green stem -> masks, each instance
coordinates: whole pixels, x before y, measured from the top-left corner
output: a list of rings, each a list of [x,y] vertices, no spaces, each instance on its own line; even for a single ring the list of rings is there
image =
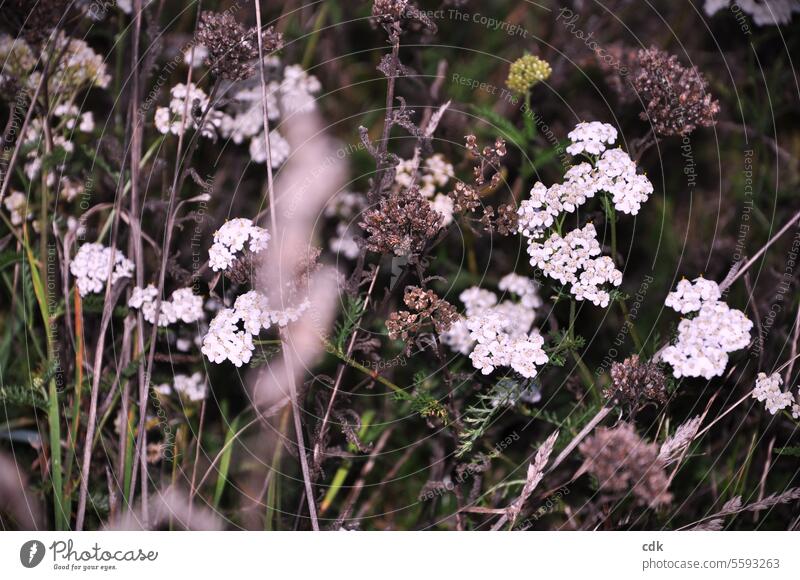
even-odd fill
[[[370,369],[346,355],[328,341],[323,339],[326,350],[353,368],[360,371],[374,380],[388,387],[394,391],[404,399],[410,397],[404,389],[393,383],[373,370]]]

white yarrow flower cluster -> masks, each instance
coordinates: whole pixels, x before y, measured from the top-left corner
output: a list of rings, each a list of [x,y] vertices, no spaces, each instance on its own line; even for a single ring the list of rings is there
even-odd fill
[[[664,349],[661,359],[673,367],[673,374],[676,378],[687,377],[701,377],[709,379],[723,374],[728,363],[728,353],[744,348],[749,344],[751,331],[753,324],[741,311],[729,308],[726,304],[718,299],[718,289],[702,282],[689,289],[686,285],[676,290],[674,297],[668,299],[670,307],[678,311],[694,308],[695,292],[699,296],[700,306],[696,317],[682,320],[678,327],[678,337],[675,343]],[[710,298],[702,298],[703,293]]]
[[[271,164],[273,168],[277,168],[288,159],[291,152],[291,148],[287,140],[276,130],[271,130],[269,134],[270,138],[270,154]],[[261,133],[251,139],[249,147],[249,153],[252,160],[257,163],[266,163],[267,157],[267,149],[263,131]]]
[[[505,300],[499,303],[496,293],[476,287],[465,290],[460,297],[466,308],[466,316],[455,323],[442,337],[442,341],[453,350],[469,356],[475,368],[488,375],[499,367],[510,367],[525,378],[535,378],[539,367],[547,363],[548,358],[543,349],[544,341],[538,330],[532,327],[535,317],[534,304],[540,304],[535,284],[532,280],[512,274],[503,278],[501,284],[505,289],[521,298],[520,302]]]
[[[338,256],[343,256],[351,260],[357,258],[361,250],[356,239],[357,217],[366,205],[364,195],[345,190],[338,193],[328,201],[324,211],[325,216],[329,218],[338,218],[336,225],[336,233],[329,241],[329,248]]]
[[[175,290],[169,300],[162,300],[160,312],[158,319],[158,325],[164,327],[179,321],[189,324],[204,318],[202,297],[194,295],[192,289],[187,287]],[[154,285],[150,284],[145,288],[135,287],[128,302],[129,307],[141,310],[144,319],[151,324],[155,324],[156,316],[156,306],[158,291]]]
[[[259,87],[242,89],[234,95],[230,102],[220,114],[219,129],[220,136],[239,145],[249,140],[249,154],[255,163],[267,163],[267,154],[263,121],[262,94]],[[315,94],[321,90],[321,84],[315,76],[309,74],[298,65],[289,65],[283,71],[282,81],[271,81],[267,87],[267,110],[269,120],[273,122],[280,120],[284,123],[294,113],[311,111],[315,108]],[[275,129],[269,131],[270,149],[270,161],[273,168],[279,167],[290,156],[291,148],[287,140]],[[279,66],[279,62],[276,58],[269,66]]]
[[[204,91],[191,82],[188,86],[180,82],[170,90],[171,99],[168,107],[160,107],[156,110],[154,120],[157,130],[163,134],[171,133],[177,135],[188,129],[196,130],[200,127],[200,123],[210,104],[209,99]],[[207,115],[201,131],[202,136],[209,138],[216,138],[218,129],[222,123],[223,116],[220,112],[212,109]],[[184,120],[184,110],[189,114]]]
[[[498,286],[499,290],[508,292],[519,297],[521,304],[528,308],[535,309],[541,307],[542,301],[538,293],[538,285],[533,279],[514,273],[510,273],[505,276],[499,281]]]
[[[566,149],[569,154],[574,155],[585,153],[592,155],[598,155],[606,150],[606,145],[611,145],[615,143],[618,135],[617,130],[611,125],[604,123],[603,122],[581,122],[567,135],[571,143]]]
[[[245,247],[252,253],[257,254],[266,248],[270,239],[269,232],[263,228],[254,225],[250,219],[242,218],[236,218],[228,221],[214,233],[212,246],[209,250],[209,265],[213,271],[223,271],[229,268],[237,258],[239,254],[245,251]]]
[[[793,416],[797,405],[793,396],[790,391],[784,392],[782,389],[783,382],[778,372],[768,375],[766,373],[760,372],[757,377],[755,387],[752,392],[752,397],[764,403],[770,414],[774,415],[779,411],[788,407],[792,407]]]
[[[70,264],[70,271],[75,278],[80,295],[85,296],[90,293],[96,293],[103,290],[110,274],[112,284],[123,278],[129,278],[133,275],[134,265],[119,249],[113,254],[112,249],[97,243],[89,243],[82,245]]]
[[[665,305],[680,313],[685,314],[698,311],[704,302],[709,302],[718,301],[721,297],[721,292],[717,283],[713,281],[705,279],[701,276],[692,281],[682,279],[678,284],[675,291],[669,293],[665,301]]]
[[[310,305],[307,300],[296,306],[281,310],[270,309],[267,297],[256,291],[250,291],[236,298],[233,308],[220,310],[210,324],[208,332],[203,339],[202,352],[211,361],[218,364],[228,360],[238,367],[249,362],[255,346],[253,340],[262,330],[266,330],[275,325],[284,327],[300,318]]]
[[[155,387],[156,391],[163,395],[170,395],[173,391],[193,402],[198,402],[204,400],[207,396],[207,385],[202,373],[196,372],[191,375],[178,374],[174,376],[173,385],[164,383]]]
[[[5,198],[4,204],[10,215],[12,225],[21,225],[25,220],[27,216],[26,208],[27,206],[27,199],[24,193],[14,191]]]
[[[755,24],[759,26],[784,25],[791,21],[793,13],[800,12],[800,0],[739,0],[734,4],[741,10],[751,15]],[[731,0],[705,0],[704,9],[708,16],[712,16],[720,10],[731,7]]]
[[[570,285],[570,291],[577,300],[587,300],[598,306],[605,307],[610,303],[610,293],[600,287],[606,284],[620,286],[623,274],[614,266],[612,259],[606,256],[598,257],[601,253],[601,248],[596,238],[597,232],[590,222],[580,229],[575,229],[562,238],[559,234],[554,233],[543,243],[530,239],[528,250],[531,265],[540,268],[545,275],[566,285]]]

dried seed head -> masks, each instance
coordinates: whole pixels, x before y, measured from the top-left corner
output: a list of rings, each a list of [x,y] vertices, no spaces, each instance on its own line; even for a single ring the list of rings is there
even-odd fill
[[[428,200],[421,195],[417,187],[391,192],[380,201],[377,208],[366,211],[360,226],[367,232],[366,245],[370,251],[383,254],[393,254],[398,256],[415,255],[423,251],[427,242],[433,238],[441,228],[441,215],[432,208]]]
[[[640,438],[631,424],[622,423],[613,428],[598,428],[595,433],[580,444],[579,449],[585,459],[582,468],[597,479],[600,491],[612,495],[632,494],[638,504],[653,507],[668,504],[673,499],[668,490],[669,479],[665,471],[663,462],[659,457],[659,446],[654,443],[648,443]]]
[[[408,286],[404,294],[404,302],[412,312],[403,310],[391,313],[386,323],[390,338],[406,340],[409,336],[420,331],[424,325],[428,323],[432,324],[437,333],[445,333],[458,318],[458,313],[453,305],[437,296],[435,292],[414,286]]]
[[[258,43],[256,28],[246,29],[237,22],[230,13],[203,12],[196,35],[197,42],[205,46],[208,51],[206,63],[213,73],[219,77],[234,81],[242,80],[252,75],[254,68],[254,63],[258,58]],[[282,45],[282,35],[275,31],[274,27],[269,27],[262,35],[263,51],[267,54],[279,49]]]
[[[656,133],[663,136],[678,135],[685,135],[692,132],[698,126],[710,126],[714,124],[714,117],[719,111],[719,105],[709,92],[707,82],[695,66],[688,68],[681,65],[677,57],[656,48],[638,51],[630,81],[634,91],[645,105],[647,111],[640,113],[641,119],[651,121]]]
[[[14,36],[22,36],[29,44],[40,45],[50,37],[54,28],[66,19],[72,0],[9,0],[1,5],[3,16],[0,26]]]
[[[649,401],[664,405],[667,399],[667,382],[666,377],[658,365],[648,361],[642,362],[637,355],[633,355],[621,363],[614,363],[611,369],[612,387],[605,390],[605,396],[620,403],[628,404],[637,408],[641,403]]]

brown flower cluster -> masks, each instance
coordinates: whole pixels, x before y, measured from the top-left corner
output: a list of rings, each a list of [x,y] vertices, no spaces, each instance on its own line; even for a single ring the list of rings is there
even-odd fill
[[[389,332],[389,337],[394,340],[399,339],[405,340],[411,335],[417,333],[430,321],[437,333],[445,333],[458,318],[458,313],[454,306],[445,300],[440,298],[432,291],[413,286],[408,286],[405,291],[404,302],[411,311],[403,310],[391,313],[387,320],[386,325]]]
[[[202,13],[196,36],[197,41],[208,49],[206,64],[216,76],[234,81],[242,80],[252,75],[254,68],[254,63],[258,58],[258,43],[256,28],[246,29],[235,20],[229,12],[218,13],[207,11]],[[282,34],[275,31],[275,27],[269,27],[262,35],[263,49],[266,55],[282,47]]]
[[[473,166],[473,173],[474,179],[472,184],[468,184],[462,181],[457,181],[454,189],[449,195],[453,200],[455,212],[464,213],[473,212],[482,205],[481,200],[482,196],[493,193],[502,178],[502,171],[501,160],[507,154],[506,142],[501,138],[497,138],[494,144],[480,149],[475,135],[466,135],[465,140],[465,147],[472,157],[478,161]],[[486,231],[495,232],[505,236],[516,232],[518,220],[517,208],[512,204],[501,204],[496,208],[485,204],[479,221]]]
[[[393,254],[399,256],[411,256],[421,253],[429,240],[435,236],[441,228],[441,215],[433,209],[427,199],[422,196],[417,187],[391,192],[380,200],[377,208],[366,211],[359,226],[367,232],[366,245],[369,250],[381,254]]]
[[[465,140],[465,146],[469,153],[479,161],[473,167],[474,183],[470,184],[460,181],[456,182],[455,189],[449,194],[454,202],[454,212],[471,212],[480,206],[481,193],[493,190],[499,183],[501,178],[500,161],[507,153],[505,141],[498,137],[493,146],[485,146],[481,152],[475,135],[466,135]]]
[[[31,0],[9,0],[2,4],[2,17],[0,21],[2,28],[7,30],[13,36],[21,36],[29,43],[38,45],[47,40],[56,26],[67,18],[67,12],[71,4],[71,0],[40,0],[32,2]]]
[[[600,491],[612,495],[624,495],[630,492],[638,504],[654,508],[671,502],[673,496],[668,490],[669,480],[663,462],[659,457],[659,446],[655,443],[648,443],[640,438],[631,424],[623,423],[613,428],[598,428],[595,433],[580,444],[579,449],[585,459],[581,469],[588,472],[597,479]]]
[[[687,68],[680,64],[676,56],[655,48],[638,51],[636,60],[630,80],[633,89],[647,108],[640,115],[643,120],[649,120],[653,125],[655,132],[660,136],[684,135],[692,132],[698,126],[710,126],[714,124],[714,117],[719,111],[718,101],[713,99],[708,89],[707,82],[696,67]]]
[[[629,405],[633,408],[638,408],[643,402],[652,402],[663,405],[667,399],[667,382],[666,377],[658,365],[648,361],[642,362],[637,355],[633,355],[621,363],[615,362],[612,366],[610,373],[613,382],[611,387],[606,389],[604,393],[606,397],[616,402]]]

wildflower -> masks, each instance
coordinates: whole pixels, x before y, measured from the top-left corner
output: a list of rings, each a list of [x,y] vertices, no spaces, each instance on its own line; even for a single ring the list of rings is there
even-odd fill
[[[334,253],[342,255],[351,260],[357,258],[360,252],[360,248],[357,239],[346,222],[339,222],[336,226],[336,235],[331,238],[329,242],[329,247]]]
[[[796,403],[790,391],[784,392],[781,389],[783,382],[778,372],[768,376],[764,372],[760,372],[757,377],[755,387],[752,392],[752,397],[757,400],[764,402],[766,407],[770,414],[774,415],[779,411],[791,406],[794,415]]]
[[[793,13],[800,12],[800,1],[796,0],[737,0],[736,5],[743,11],[751,15],[756,26],[785,25],[791,21]],[[731,5],[731,0],[705,0],[704,9],[708,16],[712,16],[720,10],[727,8]]]
[[[616,141],[618,134],[616,129],[611,125],[603,122],[581,122],[567,135],[571,142],[566,151],[572,155],[578,155],[581,153],[586,153],[590,155],[598,155],[606,150],[606,145],[613,145]]]
[[[269,231],[254,225],[251,220],[244,218],[237,218],[228,221],[213,235],[213,243],[209,251],[209,265],[213,271],[222,271],[236,282],[241,283],[247,279],[252,266],[252,257],[266,248],[270,239]]]
[[[678,327],[678,337],[675,343],[664,349],[660,359],[673,366],[673,376],[680,379],[682,376],[711,378],[723,374],[728,362],[728,353],[744,348],[749,342],[753,324],[741,311],[729,308],[724,302],[716,300],[703,301],[696,318],[682,320]]]
[[[639,98],[646,105],[646,111],[640,114],[641,118],[651,122],[656,133],[663,136],[678,135],[685,135],[692,132],[698,126],[713,126],[715,116],[719,111],[719,104],[708,91],[707,82],[696,67],[686,68],[679,63],[677,57],[655,48],[638,52],[631,80],[632,86]]]
[[[157,130],[163,134],[171,133],[177,135],[188,129],[195,130],[200,130],[202,136],[209,138],[215,138],[219,127],[222,123],[223,115],[218,111],[212,110],[206,113],[210,106],[210,101],[204,91],[192,83],[188,85],[180,83],[170,89],[171,100],[168,107],[160,107],[156,110],[154,120]],[[184,111],[188,112],[188,117],[184,119]],[[199,127],[202,121],[204,126]]]
[[[638,406],[641,401],[651,401],[662,405],[667,400],[666,377],[657,364],[647,361],[640,361],[639,355],[634,355],[621,362],[615,362],[611,369],[612,387],[605,390],[605,396],[610,399],[614,399],[618,402]]]
[[[90,87],[107,88],[111,79],[108,73],[104,56],[97,53],[83,40],[69,37],[63,33],[59,33],[57,40],[52,48],[56,55],[62,55],[48,82],[48,87],[53,95],[67,95]],[[38,83],[38,79],[31,79]]]
[[[512,63],[510,67],[506,83],[509,89],[518,93],[525,93],[531,89],[536,83],[546,80],[550,75],[552,70],[549,64],[535,55],[527,54]]]
[[[659,454],[659,446],[654,443],[648,443],[641,439],[631,424],[623,423],[613,428],[600,427],[596,429],[595,433],[580,444],[579,449],[585,459],[582,468],[593,476],[597,481],[601,491],[614,495],[631,493],[637,503],[654,508],[671,502],[673,496],[668,492],[669,479]]]
[[[172,386],[166,383],[159,385],[154,389],[161,394],[166,395],[170,395],[173,391],[193,402],[197,402],[201,401],[207,397],[207,384],[201,372],[196,372],[191,375],[179,374],[175,375]]]
[[[12,191],[12,193],[8,195],[4,201],[5,208],[10,214],[12,226],[13,225],[17,226],[22,224],[27,217],[27,198],[25,194],[17,191]]]
[[[269,134],[270,138],[270,154],[271,164],[273,168],[279,167],[290,155],[291,149],[287,140],[280,135],[277,130],[271,130]],[[249,152],[252,160],[257,163],[266,163],[267,157],[266,144],[263,131],[250,140]]]
[[[229,12],[202,12],[196,38],[207,50],[206,64],[216,76],[233,81],[243,80],[251,76],[253,69],[253,61],[258,59],[258,42],[256,30],[243,28]],[[279,49],[282,45],[282,35],[276,31],[274,27],[269,27],[262,35],[264,52],[269,53]]]
[[[378,22],[382,24],[399,22],[400,21],[409,5],[409,0],[376,0],[373,2],[372,15]]]
[[[70,263],[70,271],[75,278],[77,286],[81,296],[85,296],[90,293],[97,293],[104,289],[110,273],[112,285],[122,278],[129,278],[133,275],[134,266],[133,262],[127,259],[121,251],[117,250],[113,254],[112,249],[97,243],[89,243],[81,246],[76,255]]]
[[[465,317],[455,321],[442,337],[442,342],[453,350],[470,356],[473,366],[484,374],[489,374],[499,367],[510,367],[523,377],[534,378],[538,372],[538,368],[549,361],[543,349],[544,341],[537,328],[532,328],[535,317],[535,305],[540,303],[533,280],[512,274],[501,279],[502,286],[523,299],[519,302],[505,300],[498,303],[497,295],[490,291],[476,287],[465,290],[459,297],[466,307]]]
[[[157,325],[165,327],[180,320],[185,323],[192,323],[204,318],[202,297],[194,295],[191,288],[182,288],[173,292],[169,300],[162,300],[160,312]],[[156,306],[158,291],[154,285],[150,284],[145,288],[135,287],[128,302],[129,307],[142,310],[144,320],[155,325],[156,315]]]
[[[713,281],[704,279],[702,276],[691,282],[684,279],[679,282],[675,291],[669,293],[665,301],[665,305],[680,313],[685,314],[698,311],[705,302],[717,302],[721,297],[721,292],[717,283]]]
[[[562,283],[571,285],[570,290],[577,300],[588,300],[597,306],[606,307],[611,299],[607,290],[600,289],[602,285],[608,283],[618,287],[621,283],[622,275],[609,257],[596,257],[602,252],[596,238],[596,230],[590,222],[582,228],[571,231],[563,239],[558,233],[554,233],[542,244],[530,238],[528,250],[531,265],[539,268],[545,275]]]
[[[290,115],[296,112],[307,112],[315,109],[315,101],[313,96],[321,90],[321,84],[315,76],[309,74],[298,65],[290,65],[283,70],[283,78],[279,86],[281,105],[284,114]]]
[[[297,305],[280,310],[270,309],[267,297],[256,291],[250,291],[236,298],[233,308],[227,308],[219,311],[209,326],[208,332],[203,338],[201,352],[213,362],[220,363],[228,360],[238,367],[250,361],[254,347],[253,339],[263,330],[267,330],[274,325],[284,327],[300,318],[311,305],[307,300]]]
[[[519,275],[515,273],[510,273],[501,278],[498,284],[498,288],[503,291],[507,291],[519,298],[524,307],[534,309],[541,307],[542,303],[538,293],[538,284],[533,280],[527,277]]]

